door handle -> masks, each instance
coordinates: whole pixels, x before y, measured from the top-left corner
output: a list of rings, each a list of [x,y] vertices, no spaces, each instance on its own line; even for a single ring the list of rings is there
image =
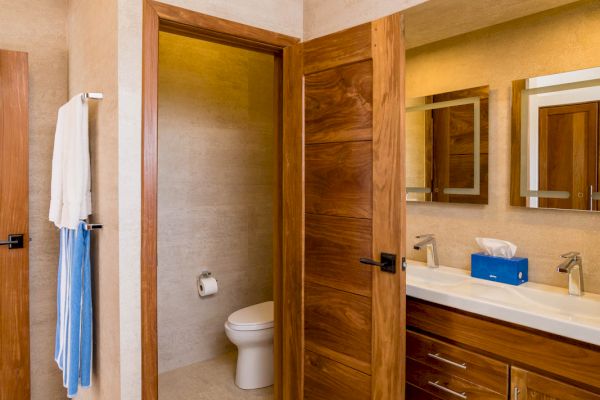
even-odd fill
[[[396,255],[388,253],[381,253],[380,257],[381,261],[380,262],[367,258],[360,258],[360,262],[364,264],[376,266],[380,267],[381,271],[391,273],[396,273]]]
[[[437,381],[428,381],[428,384],[438,389],[447,393],[465,400],[467,399],[467,395],[466,392],[458,392],[440,384],[438,379]]]
[[[0,246],[3,245],[7,245],[9,249],[19,249],[24,247],[24,235],[22,234],[9,234],[8,236],[8,240],[2,241],[0,241]]]

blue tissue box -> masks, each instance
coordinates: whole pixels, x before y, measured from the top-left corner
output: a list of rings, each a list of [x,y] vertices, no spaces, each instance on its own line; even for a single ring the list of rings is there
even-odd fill
[[[471,276],[477,278],[500,282],[513,285],[519,285],[528,281],[528,259],[516,257],[509,259],[498,257],[490,256],[483,253],[476,253],[471,255]]]

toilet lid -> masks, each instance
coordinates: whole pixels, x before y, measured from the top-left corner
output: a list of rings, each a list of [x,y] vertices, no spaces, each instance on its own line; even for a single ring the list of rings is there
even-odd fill
[[[250,306],[239,310],[231,314],[228,318],[228,322],[231,328],[235,330],[254,330],[265,329],[273,327],[274,316],[273,305],[273,301],[266,302]]]

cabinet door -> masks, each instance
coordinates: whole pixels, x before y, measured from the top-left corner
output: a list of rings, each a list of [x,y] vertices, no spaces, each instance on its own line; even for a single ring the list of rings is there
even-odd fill
[[[583,390],[575,386],[564,383],[518,368],[511,367],[511,400],[600,400],[600,395]]]

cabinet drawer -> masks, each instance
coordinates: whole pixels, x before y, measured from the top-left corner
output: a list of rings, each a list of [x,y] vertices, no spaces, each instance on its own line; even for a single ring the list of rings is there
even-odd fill
[[[503,395],[508,395],[508,386],[509,366],[499,361],[474,353],[415,332],[407,331],[407,357],[423,364],[431,366],[451,376],[458,377]]]
[[[411,384],[407,383],[406,386],[406,400],[441,400],[439,397],[435,396],[428,392],[422,389]]]
[[[406,379],[408,384],[411,384],[438,397],[442,400],[505,400],[507,396],[492,391],[484,387],[438,370],[434,368],[411,359],[407,359]]]

